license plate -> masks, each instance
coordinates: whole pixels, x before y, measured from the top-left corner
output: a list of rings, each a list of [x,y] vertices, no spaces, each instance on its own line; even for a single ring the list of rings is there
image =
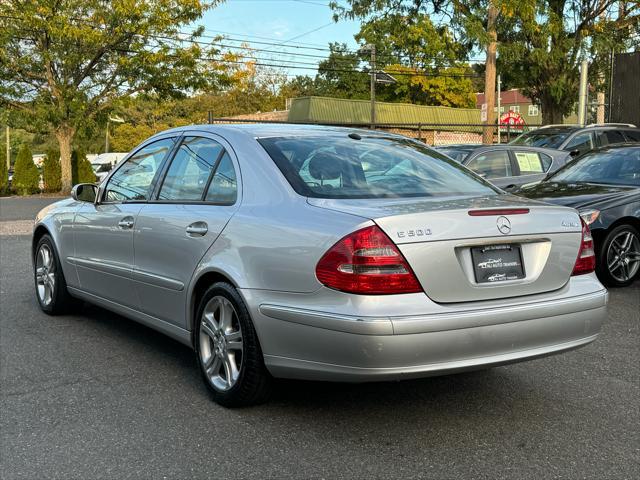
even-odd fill
[[[494,283],[525,278],[525,273],[522,258],[520,245],[508,244],[510,245],[493,245],[471,248],[472,259],[474,268],[475,278],[477,283]]]

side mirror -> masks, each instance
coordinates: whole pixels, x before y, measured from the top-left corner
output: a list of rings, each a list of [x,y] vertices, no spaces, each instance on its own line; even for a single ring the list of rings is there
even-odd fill
[[[72,198],[77,201],[89,202],[90,203],[95,203],[98,188],[95,184],[87,183],[78,184],[73,187],[71,193]]]
[[[580,153],[580,150],[576,149],[571,151],[570,151],[569,155],[573,158],[577,157]]]

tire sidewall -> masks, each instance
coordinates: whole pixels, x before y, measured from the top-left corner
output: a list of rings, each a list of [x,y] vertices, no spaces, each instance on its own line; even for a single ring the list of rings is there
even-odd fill
[[[607,255],[610,245],[615,237],[624,231],[631,231],[636,237],[640,238],[640,234],[636,228],[632,225],[626,224],[622,224],[617,226],[608,233],[605,238],[598,258],[597,271],[599,276],[608,287],[624,287],[633,283],[638,276],[638,273],[633,277],[627,281],[621,282],[613,277],[610,273],[608,267]]]
[[[40,307],[45,313],[52,315],[58,313],[62,307],[64,293],[66,292],[66,283],[59,258],[58,252],[52,239],[47,233],[41,237],[36,246],[33,257],[33,276],[36,293],[36,297]],[[52,300],[48,305],[44,305],[38,293],[38,287],[36,271],[37,265],[37,256],[40,249],[43,244],[48,246],[51,252],[55,266],[55,285]]]

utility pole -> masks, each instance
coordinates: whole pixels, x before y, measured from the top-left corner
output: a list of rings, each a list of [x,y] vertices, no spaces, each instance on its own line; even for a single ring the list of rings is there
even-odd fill
[[[11,166],[10,161],[11,152],[10,143],[10,128],[7,124],[6,129],[6,155],[7,171],[9,170]]]
[[[497,74],[497,123],[498,127],[497,128],[498,136],[497,143],[500,144],[501,142],[501,76]]]
[[[371,74],[370,83],[371,109],[371,129],[375,129],[376,119],[376,110],[375,99],[376,91],[375,93],[376,85],[376,48],[373,44],[369,46],[370,48],[370,70]]]
[[[105,153],[109,153],[109,128],[110,122],[119,123],[124,123],[123,119],[119,117],[114,117],[108,116],[106,129],[105,136]]]
[[[496,26],[498,14],[498,11],[492,0],[489,4],[487,27],[487,32],[489,39],[487,47],[485,73],[485,100],[487,111],[485,126],[483,130],[483,144],[493,144],[495,116],[494,108],[495,104],[496,70],[497,36]]]
[[[580,126],[584,126],[586,124],[587,102],[587,91],[588,69],[588,64],[587,60],[583,60],[581,64],[580,71],[579,99],[578,106],[578,122]]]

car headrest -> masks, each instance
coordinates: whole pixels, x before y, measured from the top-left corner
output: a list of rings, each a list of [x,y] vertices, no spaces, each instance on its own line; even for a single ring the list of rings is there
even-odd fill
[[[343,170],[343,160],[335,154],[323,152],[324,153],[319,153],[313,157],[309,163],[309,172],[312,177],[319,180],[332,180],[340,178]]]

